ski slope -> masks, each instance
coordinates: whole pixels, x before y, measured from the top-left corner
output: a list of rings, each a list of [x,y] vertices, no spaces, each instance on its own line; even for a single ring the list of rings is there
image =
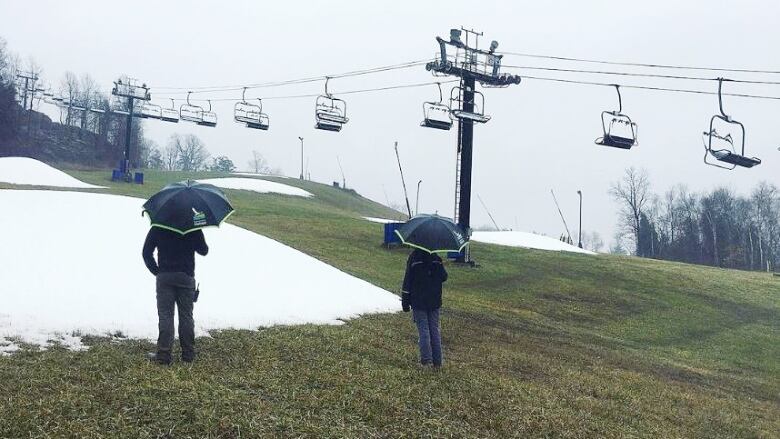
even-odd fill
[[[285,195],[305,197],[311,197],[314,195],[309,192],[293,186],[256,178],[245,178],[228,177],[224,178],[202,179],[197,181],[204,183],[208,183],[224,189],[229,189],[246,190],[261,193],[275,193]]]
[[[88,184],[76,179],[65,173],[42,162],[31,158],[21,157],[0,157],[0,182],[21,185],[27,185],[57,187],[87,189],[103,189],[104,187]]]
[[[0,190],[0,205],[15,215],[0,215],[0,241],[4,247],[0,254],[0,352],[12,352],[23,342],[46,347],[53,341],[75,349],[83,348],[80,335],[116,335],[153,340],[158,336],[154,278],[142,263],[141,250],[149,225],[147,218],[140,215],[143,199],[101,194],[55,191]],[[230,328],[254,329],[261,326],[304,323],[333,324],[365,313],[392,312],[401,308],[397,296],[278,242],[230,224],[204,231],[211,252],[205,257],[196,256],[196,277],[201,286],[200,298],[195,308],[196,333],[203,336],[212,330]]]

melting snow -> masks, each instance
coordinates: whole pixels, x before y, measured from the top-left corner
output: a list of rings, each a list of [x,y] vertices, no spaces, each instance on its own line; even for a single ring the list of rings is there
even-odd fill
[[[574,252],[593,255],[595,253],[563,242],[557,239],[532,233],[515,231],[473,231],[471,239],[474,241],[507,246],[546,250]]]
[[[44,346],[56,342],[73,349],[82,349],[80,335],[120,335],[132,338],[157,339],[157,321],[154,277],[146,270],[141,257],[142,244],[149,227],[148,219],[140,217],[142,199],[110,195],[72,192],[0,190],[0,206],[15,214],[0,216],[0,238],[3,248],[0,252],[0,355],[16,350],[20,342]],[[340,320],[367,313],[396,311],[400,306],[397,296],[278,242],[230,224],[204,231],[211,250],[206,257],[196,257],[196,277],[201,286],[201,296],[195,307],[196,333],[203,336],[211,330],[227,328],[252,329],[273,324],[338,324]]]
[[[311,197],[314,195],[309,192],[296,187],[266,180],[253,178],[237,178],[230,177],[226,178],[202,179],[199,182],[212,184],[221,188],[230,189],[247,190],[262,193],[275,193],[287,195],[306,197]]]
[[[105,187],[88,184],[76,179],[61,171],[35,159],[22,157],[2,157],[0,160],[0,182],[22,185],[28,185],[58,187],[93,189],[101,189]]]

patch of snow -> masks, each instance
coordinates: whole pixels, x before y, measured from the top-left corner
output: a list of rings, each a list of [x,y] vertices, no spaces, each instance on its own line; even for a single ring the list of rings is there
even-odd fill
[[[253,191],[260,193],[276,193],[286,195],[306,197],[311,197],[314,195],[309,192],[296,187],[266,180],[253,178],[236,178],[229,177],[225,178],[202,179],[198,182],[211,184],[221,188]]]
[[[516,231],[474,231],[470,239],[474,241],[507,246],[546,250],[557,251],[564,251],[594,255],[596,253],[568,244],[556,239],[532,233]]]
[[[261,173],[243,172],[232,172],[231,175],[243,176],[252,177],[256,177],[285,178],[290,178],[290,177],[282,175],[265,174]]]
[[[398,220],[381,218],[371,217],[361,217],[364,219],[372,222],[385,224],[388,223],[405,222],[402,220]]]
[[[22,157],[0,157],[0,182],[21,185],[28,185],[72,188],[93,189],[104,189],[104,187],[87,184],[57,169],[35,159]]]
[[[0,351],[7,353],[17,349],[20,342],[43,346],[56,342],[73,349],[82,349],[80,335],[110,335],[120,333],[125,337],[155,340],[157,336],[157,319],[154,278],[142,263],[141,250],[149,226],[148,219],[140,215],[143,199],[111,195],[73,192],[0,190],[0,205],[15,215],[0,215],[0,241],[4,247],[0,254]],[[345,273],[310,256],[263,236],[229,224],[204,231],[211,251],[206,257],[196,256],[196,276],[201,288],[200,298],[195,307],[196,334],[202,336],[213,330],[232,328],[250,329],[277,324],[339,324],[342,320],[366,313],[393,312],[399,309],[399,300],[396,295]]]

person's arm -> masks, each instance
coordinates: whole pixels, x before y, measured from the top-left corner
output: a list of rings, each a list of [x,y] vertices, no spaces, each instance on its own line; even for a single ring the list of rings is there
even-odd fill
[[[207,255],[209,250],[208,246],[205,241],[205,237],[201,229],[192,233],[193,234],[194,242],[193,240],[194,249],[197,253],[203,256]]]
[[[157,246],[157,243],[154,231],[154,227],[151,227],[146,237],[143,248],[142,253],[143,258],[146,266],[151,273],[156,276],[159,272],[159,268],[157,263],[154,257],[154,251]]]
[[[442,283],[447,281],[448,277],[448,273],[444,267],[442,260],[437,256],[435,260],[434,261],[435,266],[438,272],[439,278]]]
[[[407,313],[410,309],[410,302],[411,290],[412,274],[411,265],[412,259],[411,254],[407,261],[407,265],[402,287],[402,310]]]

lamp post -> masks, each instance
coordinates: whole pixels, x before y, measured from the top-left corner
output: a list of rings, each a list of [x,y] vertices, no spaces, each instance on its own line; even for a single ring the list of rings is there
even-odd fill
[[[304,138],[299,136],[300,137],[298,137],[301,143],[301,170],[300,179],[303,180],[304,178]]]
[[[578,246],[579,248],[583,248],[582,239],[582,194],[581,190],[578,190],[577,193],[579,196],[579,227],[578,242]]]
[[[416,204],[415,215],[419,214],[419,199],[420,185],[422,181],[423,180],[419,180],[418,182],[417,189],[416,200]]]

